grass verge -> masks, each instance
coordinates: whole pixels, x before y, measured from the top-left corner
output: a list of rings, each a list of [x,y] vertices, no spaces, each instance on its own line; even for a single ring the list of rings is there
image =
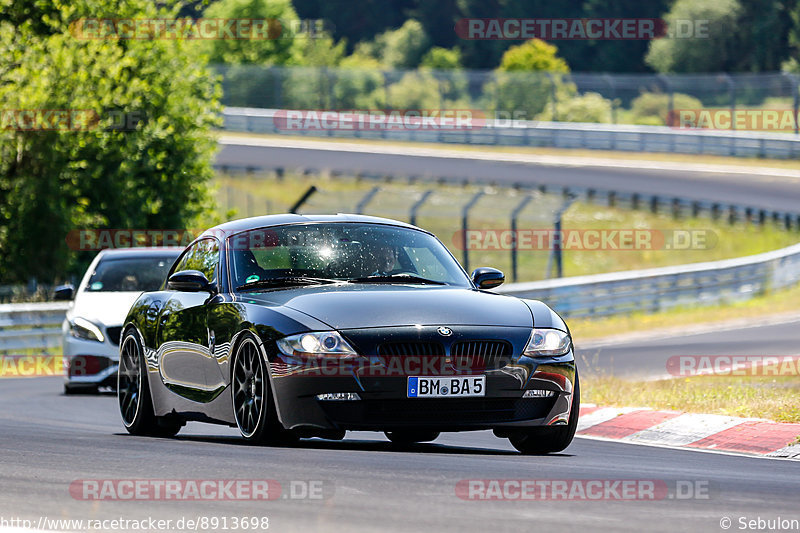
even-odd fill
[[[611,377],[597,377],[588,376],[581,378],[582,401],[603,406],[621,407],[628,406],[743,417],[765,418],[779,422],[800,422],[800,380],[795,376],[702,376],[654,381],[629,381]]]
[[[568,320],[571,332],[577,344],[611,336],[618,333],[626,333],[651,330],[679,328],[683,326],[695,326],[699,324],[711,324],[746,318],[763,318],[768,315],[793,312],[800,310],[800,285],[784,291],[758,296],[747,300],[705,307],[677,308],[664,312],[649,314],[639,313],[601,318],[577,318]]]

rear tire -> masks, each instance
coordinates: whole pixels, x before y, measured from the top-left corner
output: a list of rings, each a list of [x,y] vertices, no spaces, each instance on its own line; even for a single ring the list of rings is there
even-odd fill
[[[569,420],[567,425],[532,428],[521,431],[509,438],[512,445],[524,455],[539,455],[559,452],[567,448],[573,440],[576,430],[579,416],[580,404],[580,390],[579,379],[576,372]]]
[[[236,350],[233,360],[231,382],[232,405],[237,426],[244,440],[249,443],[267,445],[285,445],[294,443],[297,439],[281,425],[273,398],[266,363],[254,336],[247,332]]]
[[[135,329],[130,328],[126,333],[121,344],[121,351],[117,387],[117,395],[123,422],[128,432],[133,435],[144,436],[169,437],[175,436],[180,430],[183,425],[183,421],[173,417],[159,417],[155,416],[147,377],[142,345]]]
[[[394,444],[401,445],[408,445],[418,443],[434,441],[440,434],[439,432],[422,430],[401,430],[397,431],[389,431],[385,432],[386,437]]]

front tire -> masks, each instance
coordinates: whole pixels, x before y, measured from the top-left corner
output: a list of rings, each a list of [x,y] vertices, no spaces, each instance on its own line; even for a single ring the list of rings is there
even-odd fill
[[[277,411],[272,397],[268,373],[262,353],[253,335],[247,334],[238,346],[233,359],[231,382],[232,402],[236,423],[244,440],[254,444],[277,445],[291,443],[294,439],[281,425],[277,416]]]
[[[117,387],[118,402],[124,425],[130,434],[141,436],[171,437],[176,435],[181,429],[183,422],[171,417],[159,417],[155,415],[148,383],[142,345],[138,335],[135,329],[130,328],[126,333],[121,344],[120,359]]]
[[[567,425],[533,428],[521,431],[509,437],[510,442],[517,450],[526,455],[539,455],[559,452],[567,448],[573,440],[577,428],[580,406],[580,390],[579,379],[576,373],[569,421]]]

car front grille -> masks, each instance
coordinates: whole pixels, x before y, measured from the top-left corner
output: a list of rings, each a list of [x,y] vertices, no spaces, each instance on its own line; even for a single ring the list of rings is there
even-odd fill
[[[456,367],[463,368],[483,369],[490,370],[502,368],[509,363],[513,352],[513,347],[509,342],[501,340],[475,340],[456,342],[451,346],[450,353]]]
[[[116,345],[119,345],[121,332],[122,328],[120,325],[115,327],[106,327],[106,333],[108,338],[110,342]]]
[[[512,355],[513,348],[509,342],[500,340],[479,340],[475,341],[464,341],[455,343],[451,348],[451,356],[457,357],[466,356],[474,356],[481,357],[486,359]]]
[[[471,340],[469,341],[457,341],[450,346],[449,357],[454,366],[463,370],[470,369],[478,371],[497,369],[501,368],[509,362],[513,353],[513,347],[510,342],[503,340]],[[431,341],[411,341],[407,342],[391,342],[378,345],[378,355],[382,357],[409,357],[444,358],[446,354],[445,345],[439,342]]]
[[[444,356],[445,352],[443,344],[436,342],[424,342],[415,341],[411,342],[391,342],[381,344],[378,348],[378,355],[391,357],[406,356]]]

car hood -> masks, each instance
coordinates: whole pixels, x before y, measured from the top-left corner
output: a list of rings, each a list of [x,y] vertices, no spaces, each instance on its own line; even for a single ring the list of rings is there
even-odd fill
[[[353,285],[306,287],[248,294],[244,299],[274,305],[280,305],[309,315],[336,329],[352,329],[370,327],[421,325],[476,325],[532,327],[532,315],[528,305],[516,298],[465,288],[400,285]]]
[[[134,292],[90,292],[82,291],[77,295],[68,312],[70,317],[82,317],[95,323],[110,326],[122,325],[131,306],[142,293],[138,291]]]

